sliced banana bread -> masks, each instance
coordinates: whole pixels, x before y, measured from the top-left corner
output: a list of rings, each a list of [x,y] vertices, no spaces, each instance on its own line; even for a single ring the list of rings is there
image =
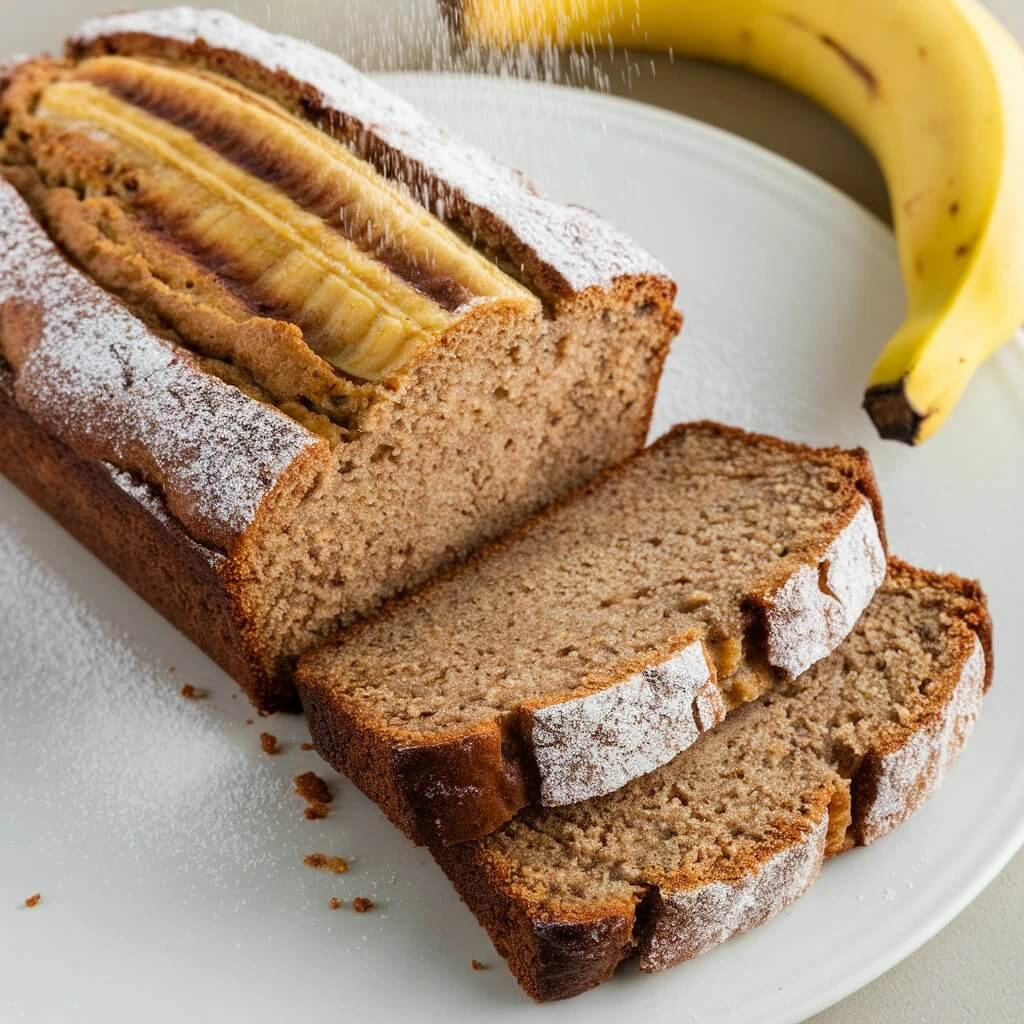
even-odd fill
[[[657,262],[589,211],[553,203],[516,172],[457,139],[330,54],[298,41],[268,34],[225,14],[178,9],[98,19],[81,29],[64,60],[24,59],[0,68],[0,396],[8,429],[0,440],[0,467],[232,672],[262,708],[296,703],[290,673],[296,656],[403,588],[414,586],[642,446],[666,348],[679,326],[674,285]]]
[[[489,833],[530,801],[559,806],[610,791],[672,758],[736,706],[757,696],[778,677],[796,675],[841,643],[885,575],[877,493],[868,459],[861,451],[816,450],[705,422],[681,426],[571,500],[436,583],[347,632],[338,644],[304,658],[296,676],[315,744],[322,755],[374,798],[400,827],[417,841],[457,842]]]
[[[670,763],[610,795],[570,807],[528,810],[485,840],[453,847],[435,846],[434,853],[529,995],[541,1001],[578,994],[607,979],[623,959],[636,956],[643,971],[661,970],[698,955],[736,933],[761,924],[803,893],[817,876],[823,858],[882,837],[906,819],[939,783],[971,732],[991,671],[990,625],[981,589],[957,577],[931,575],[894,562],[887,580],[851,634],[837,651],[795,680],[783,682],[730,717]]]

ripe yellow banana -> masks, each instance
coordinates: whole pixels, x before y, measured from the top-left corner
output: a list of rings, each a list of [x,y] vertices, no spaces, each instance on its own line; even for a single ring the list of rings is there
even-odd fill
[[[612,43],[735,64],[766,75],[807,94],[851,127],[875,154],[887,179],[908,303],[906,318],[877,360],[863,403],[882,436],[916,444],[932,435],[956,403],[976,368],[1024,322],[1024,52],[996,19],[975,0],[505,0],[450,0],[446,5],[466,38],[491,45]]]

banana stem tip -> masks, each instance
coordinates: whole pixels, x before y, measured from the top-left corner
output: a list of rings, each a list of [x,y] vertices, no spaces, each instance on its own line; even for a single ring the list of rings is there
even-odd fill
[[[900,441],[912,445],[916,443],[924,417],[915,410],[907,398],[904,379],[872,386],[865,393],[863,406],[879,434],[883,439]]]

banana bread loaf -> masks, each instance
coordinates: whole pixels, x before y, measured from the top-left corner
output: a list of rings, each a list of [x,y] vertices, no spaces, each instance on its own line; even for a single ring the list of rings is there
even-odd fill
[[[181,9],[102,18],[83,27],[63,60],[17,60],[0,72],[0,408],[7,429],[0,443],[0,467],[229,670],[263,709],[295,703],[291,672],[296,656],[401,590],[417,584],[643,446],[663,357],[681,321],[673,307],[675,287],[659,264],[589,211],[552,203],[520,175],[457,139],[334,57],[302,42],[268,34],[225,14]]]
[[[337,645],[304,657],[296,675],[315,745],[330,763],[347,774],[414,840],[455,842],[486,835],[530,801],[559,806],[608,792],[667,761],[736,706],[757,696],[778,676],[796,675],[841,643],[885,575],[885,559],[874,479],[865,453],[811,449],[712,424],[682,425],[587,490],[442,579],[346,633]]]
[[[970,733],[991,675],[990,623],[980,588],[954,576],[936,576],[893,562],[887,580],[845,643],[796,680],[783,682],[730,717],[670,763],[610,795],[570,807],[528,810],[485,840],[453,847],[435,846],[434,853],[527,992],[537,1001],[569,997],[605,981],[624,958],[635,957],[643,971],[661,970],[698,955],[735,934],[762,923],[803,893],[817,876],[823,858],[881,838],[907,818],[938,785]]]

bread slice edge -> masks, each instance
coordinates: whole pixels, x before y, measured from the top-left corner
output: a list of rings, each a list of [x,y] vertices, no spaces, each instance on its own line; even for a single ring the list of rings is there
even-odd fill
[[[937,575],[892,559],[889,574],[909,583],[940,585],[967,605],[948,626],[947,641],[953,662],[930,691],[931,701],[912,722],[892,726],[868,752],[850,780],[851,806],[836,799],[830,786],[809,799],[805,824],[760,849],[741,876],[671,879],[636,889],[632,897],[585,905],[564,905],[532,898],[518,890],[508,866],[483,844],[431,845],[431,852],[483,926],[527,993],[538,1002],[575,996],[608,979],[620,962],[633,957],[644,972],[660,971],[702,954],[728,938],[766,922],[809,889],[826,858],[878,840],[900,825],[937,789],[969,737],[992,677],[991,626],[983,592],[977,584],[954,575]],[[829,820],[838,803],[848,813],[846,830],[837,838]]]

